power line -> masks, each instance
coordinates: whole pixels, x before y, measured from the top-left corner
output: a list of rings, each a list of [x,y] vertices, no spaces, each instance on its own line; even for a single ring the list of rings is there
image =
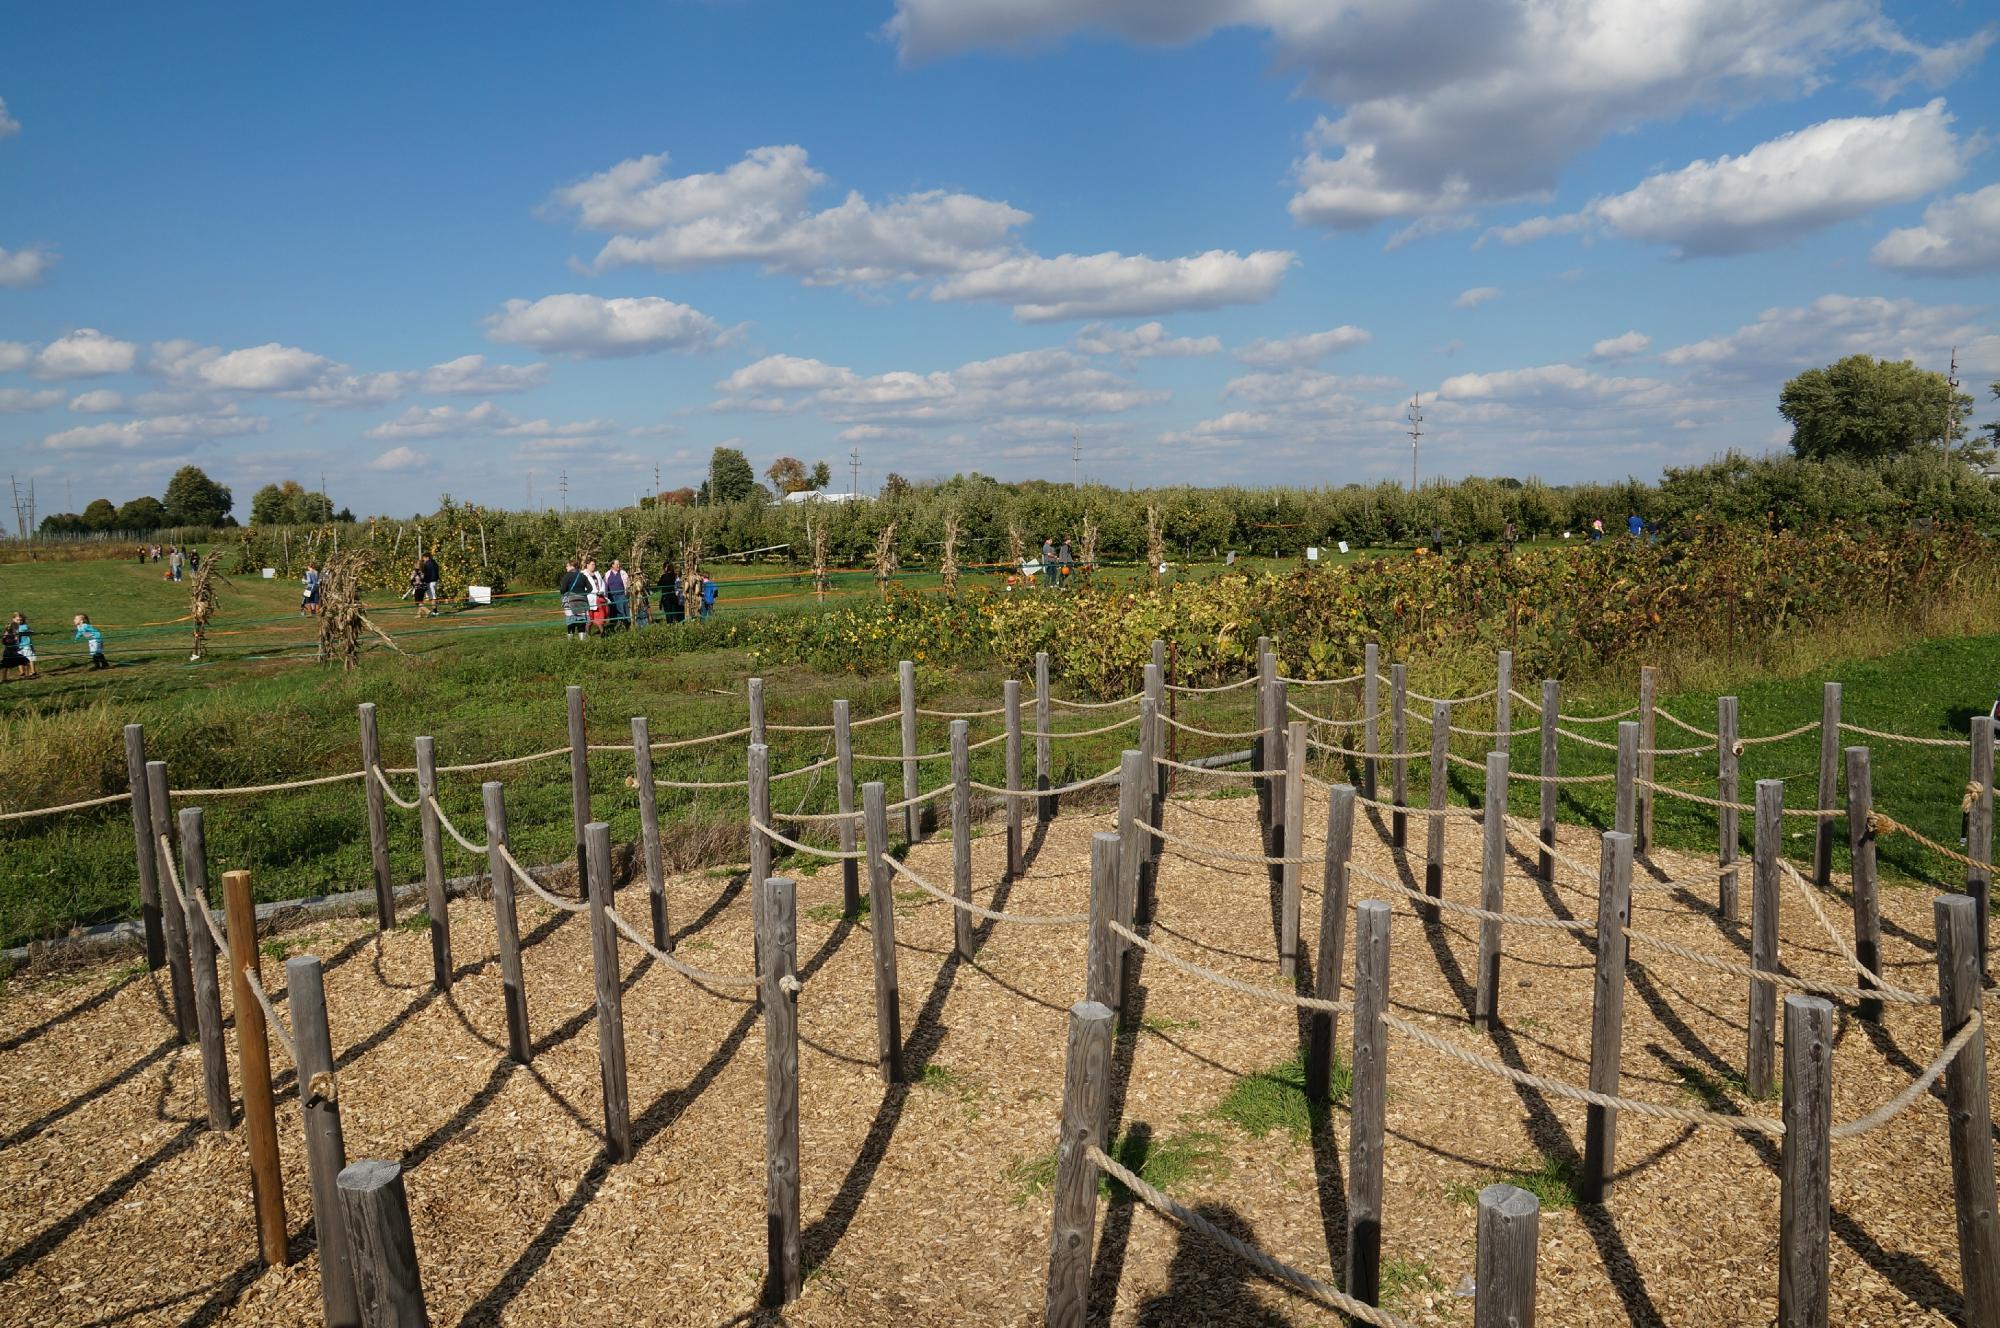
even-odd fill
[[[559,481],[559,490],[561,497],[561,510],[563,515],[567,516],[567,499],[568,487],[566,467],[560,472]]]
[[[1414,395],[1407,413],[1410,426],[1408,432],[1411,440],[1412,452],[1412,471],[1411,490],[1413,494],[1418,488],[1418,470],[1419,440],[1423,433],[1421,426],[1423,419],[1420,407],[1420,393]]]
[[[1073,427],[1072,432],[1072,487],[1078,486],[1079,480],[1080,456],[1081,451],[1078,431]]]
[[[861,464],[861,451],[858,445],[851,449],[849,462],[851,474],[850,489],[850,496],[858,498],[859,490],[859,476]]]

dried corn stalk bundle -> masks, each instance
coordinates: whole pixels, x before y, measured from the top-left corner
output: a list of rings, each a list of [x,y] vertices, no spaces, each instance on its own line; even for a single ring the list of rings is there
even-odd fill
[[[948,598],[956,598],[960,569],[958,554],[958,544],[960,533],[960,521],[957,513],[953,512],[946,517],[944,527],[944,541],[940,564],[940,575],[944,592]]]
[[[1157,507],[1148,504],[1146,511],[1148,572],[1154,579],[1161,577],[1166,558],[1164,540]]]
[[[1010,521],[1008,527],[1008,557],[1010,568],[1017,571],[1021,568],[1025,561],[1024,534],[1018,523]]]
[[[322,571],[320,629],[318,661],[326,664],[339,657],[345,671],[358,667],[361,635],[364,630],[372,633],[392,649],[400,651],[393,640],[369,618],[365,611],[362,588],[370,567],[370,560],[364,552],[351,552],[330,557]]]
[[[1092,572],[1096,563],[1097,543],[1099,535],[1099,525],[1093,514],[1086,514],[1081,524],[1079,553],[1080,561],[1080,569],[1086,574]]]
[[[823,602],[830,583],[828,567],[828,535],[824,520],[816,521],[809,517],[807,524],[812,561],[812,583],[816,600]]]
[[[217,559],[212,555],[201,564],[192,581],[190,595],[190,613],[193,623],[193,648],[190,660],[199,660],[203,654],[208,625],[219,603],[219,593],[215,583]]]
[[[635,538],[631,548],[628,581],[629,603],[633,606],[634,622],[638,621],[637,608],[645,603],[650,583],[645,569],[649,560],[655,555],[657,545],[652,530],[643,530]]]
[[[878,535],[873,553],[874,571],[882,597],[887,600],[890,583],[897,569],[895,542],[896,522],[890,522]]]

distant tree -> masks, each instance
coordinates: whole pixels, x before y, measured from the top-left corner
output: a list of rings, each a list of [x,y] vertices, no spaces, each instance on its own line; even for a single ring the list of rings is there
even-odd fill
[[[755,474],[746,456],[739,449],[718,446],[712,452],[707,481],[704,485],[705,495],[704,501],[718,504],[742,501],[753,496],[757,486]]]
[[[1885,361],[1857,353],[1826,367],[1805,371],[1784,384],[1778,410],[1794,427],[1792,446],[1796,455],[1808,459],[1880,460],[1928,446],[1950,451],[1958,441],[1961,402],[1945,375],[1916,367],[1912,361]]]
[[[814,463],[809,480],[809,487],[817,491],[826,490],[831,484],[831,472],[827,461],[822,460]]]
[[[38,525],[38,533],[46,535],[72,535],[86,533],[86,528],[80,515],[72,513],[46,515]]]
[[[131,500],[119,507],[114,525],[115,529],[140,533],[153,531],[166,525],[166,509],[159,499],[149,496],[142,496]]]
[[[775,460],[765,473],[778,493],[787,494],[807,489],[812,486],[806,469],[798,458],[783,456]]]
[[[163,498],[170,526],[216,526],[229,524],[233,499],[229,489],[213,480],[197,467],[191,465],[180,468],[171,478]]]
[[[898,473],[890,472],[885,479],[879,495],[886,501],[904,497],[911,493],[913,487],[909,481]]]
[[[694,504],[698,495],[695,489],[684,487],[663,492],[657,496],[659,504],[665,506],[685,507]]]
[[[296,480],[287,480],[279,484],[267,484],[258,490],[252,500],[251,520],[255,524],[322,524],[333,518],[332,504],[325,494],[307,490]]]
[[[84,528],[92,532],[101,532],[111,530],[116,522],[117,510],[108,499],[100,498],[88,503],[80,515]]]

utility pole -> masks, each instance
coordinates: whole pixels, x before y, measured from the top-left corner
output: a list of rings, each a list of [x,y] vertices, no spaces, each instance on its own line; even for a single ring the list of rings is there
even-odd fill
[[[559,477],[559,490],[561,498],[561,510],[563,515],[567,516],[567,496],[568,488],[566,467],[561,470]]]
[[[22,503],[18,481],[14,474],[10,472],[10,485],[12,501],[16,519],[18,536],[25,540],[28,535],[24,509]]]
[[[659,493],[661,492],[661,480],[660,467],[656,460],[653,470],[653,492],[657,503]]]
[[[1073,427],[1072,432],[1072,486],[1076,488],[1079,484],[1080,454],[1080,443],[1077,430]]]
[[[850,456],[850,469],[851,473],[850,490],[850,496],[858,499],[859,489],[859,477],[861,462],[861,449],[856,446],[851,449]]]
[[[1412,469],[1411,492],[1415,493],[1418,487],[1418,470],[1419,440],[1423,433],[1421,426],[1423,419],[1420,408],[1420,393],[1414,395],[1408,411],[1409,427],[1408,433],[1411,439],[1412,453]]]
[[[1952,350],[1947,381],[1948,389],[1943,447],[1947,455],[1951,452],[1960,430],[1959,378],[1956,360],[1956,346]]]

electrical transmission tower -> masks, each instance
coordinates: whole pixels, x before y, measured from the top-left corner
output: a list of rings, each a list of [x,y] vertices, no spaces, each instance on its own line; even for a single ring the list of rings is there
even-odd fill
[[[1413,494],[1418,488],[1418,470],[1419,440],[1423,433],[1421,426],[1423,419],[1420,407],[1420,393],[1414,395],[1407,413],[1412,451],[1412,471],[1411,490]]]
[[[1077,430],[1073,428],[1072,433],[1072,487],[1079,486],[1080,456],[1081,452],[1079,436]]]
[[[559,490],[561,498],[561,510],[563,515],[567,516],[567,497],[568,487],[566,467],[560,472],[559,481]]]
[[[849,462],[851,475],[850,482],[850,497],[858,497],[859,489],[859,476],[861,464],[861,449],[856,446],[851,449]]]

